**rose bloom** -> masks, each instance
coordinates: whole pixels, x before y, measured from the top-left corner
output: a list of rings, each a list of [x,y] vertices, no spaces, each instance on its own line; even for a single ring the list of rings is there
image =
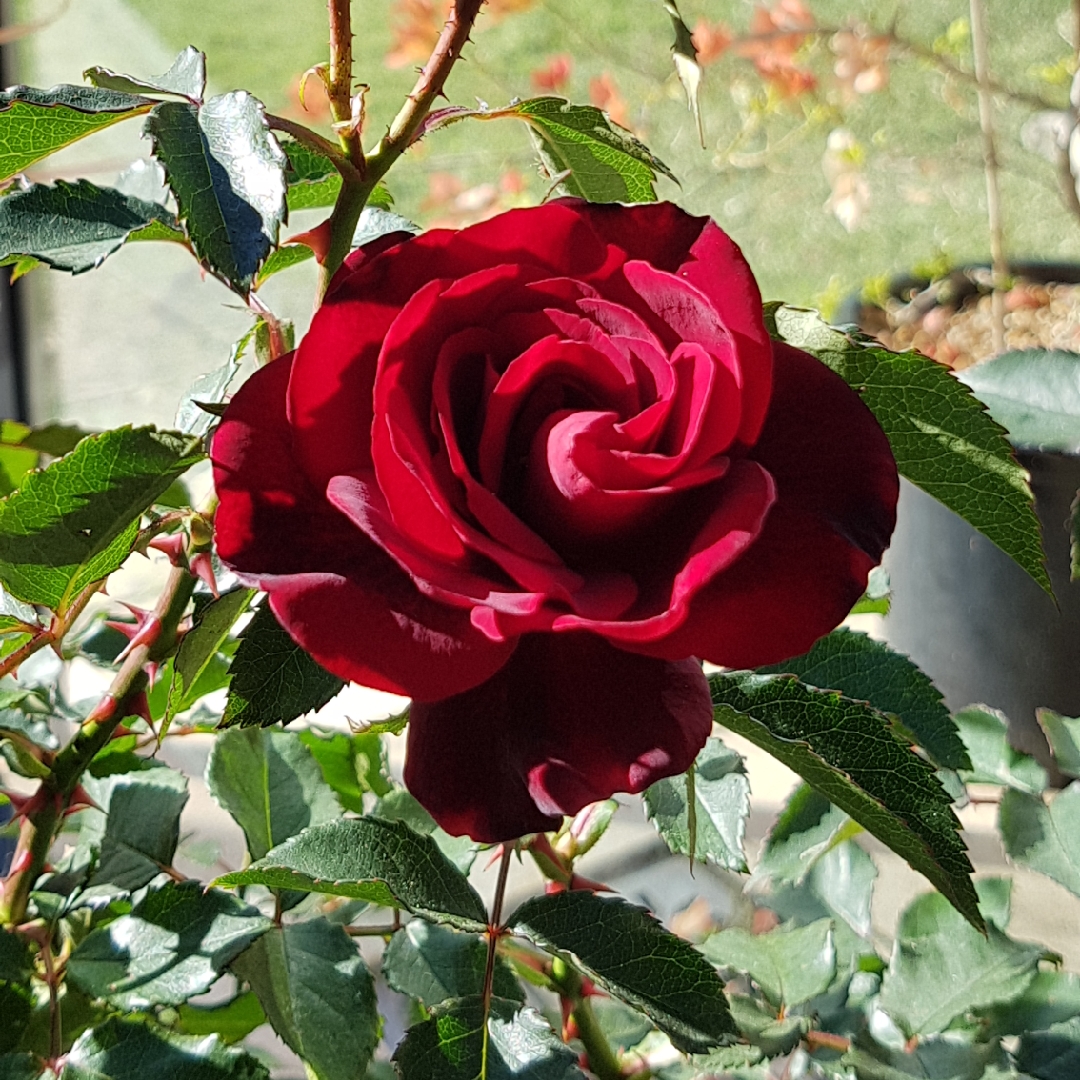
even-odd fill
[[[714,223],[663,203],[623,207],[564,200],[506,213],[470,228],[384,236],[350,255],[296,352],[259,369],[234,397],[213,440],[219,555],[246,582],[265,590],[278,621],[313,658],[344,679],[412,698],[405,777],[408,787],[445,830],[491,843],[557,827],[563,814],[687,769],[711,732],[712,708],[700,661],[747,668],[797,655],[840,622],[861,593],[893,530],[899,479],[886,437],[856,393],[814,357],[768,339],[755,280],[735,243]]]

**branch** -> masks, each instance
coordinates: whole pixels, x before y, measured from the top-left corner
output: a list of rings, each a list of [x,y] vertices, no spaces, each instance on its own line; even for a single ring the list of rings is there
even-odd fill
[[[11,653],[0,662],[0,678],[15,674],[22,663],[39,650],[47,646],[57,647],[82,613],[89,601],[106,583],[102,580],[87,586],[62,616],[55,618],[51,626],[38,632],[27,642]]]
[[[329,0],[328,6],[330,25],[330,63],[327,81],[327,90],[331,111],[342,149],[348,159],[362,172],[364,164],[360,133],[354,124],[352,96],[353,69],[351,15],[351,0]]]
[[[283,132],[293,137],[296,141],[305,145],[328,158],[345,181],[359,182],[363,180],[363,175],[351,161],[341,152],[340,148],[318,133],[303,125],[274,114],[266,114],[266,121],[269,128]]]
[[[45,869],[49,851],[84,772],[124,718],[133,713],[133,706],[147,684],[146,663],[166,658],[176,647],[178,626],[194,588],[195,578],[184,568],[174,567],[155,608],[161,629],[156,638],[133,648],[114,678],[109,690],[65,748],[56,755],[49,775],[43,779],[35,800],[35,809],[29,813],[23,823],[10,874],[4,883],[0,909],[0,925],[22,922],[32,885]]]
[[[623,1080],[624,1075],[617,1059],[592,1010],[582,977],[571,965],[558,956],[552,959],[552,980],[561,998],[570,1005],[572,1017],[577,1029],[577,1035],[585,1049],[589,1071],[600,1080]]]

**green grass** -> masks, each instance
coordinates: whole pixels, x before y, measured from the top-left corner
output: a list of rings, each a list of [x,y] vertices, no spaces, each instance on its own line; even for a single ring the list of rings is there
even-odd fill
[[[915,60],[894,63],[888,90],[856,100],[841,119],[827,101],[788,103],[769,113],[740,149],[757,157],[746,167],[734,167],[725,152],[743,126],[731,89],[762,86],[747,62],[729,56],[708,68],[703,101],[708,149],[700,149],[678,84],[671,73],[668,20],[657,0],[537,0],[530,10],[495,23],[485,15],[447,89],[450,102],[472,104],[477,97],[495,106],[532,93],[528,74],[553,53],[570,53],[575,60],[567,97],[587,102],[589,79],[609,71],[629,105],[630,122],[681,179],[682,188],[662,181],[660,193],[696,213],[709,213],[741,243],[766,293],[798,302],[827,301],[873,277],[945,256],[956,261],[986,257],[985,194],[974,93],[965,84],[946,89],[941,75]],[[277,110],[286,107],[291,80],[327,55],[324,0],[128,0],[172,47],[194,44],[207,51],[211,81],[220,90],[246,86]],[[422,206],[431,172],[454,172],[467,186],[493,180],[510,167],[530,177],[525,199],[536,200],[544,193],[525,131],[509,121],[490,125],[460,124],[432,135],[396,167],[389,180],[401,212],[424,221]],[[1061,207],[1051,166],[1020,148],[1018,130],[1031,109],[1001,102],[999,124],[1008,247],[1017,257],[1080,258],[1080,224]],[[1067,103],[1067,87],[1046,85],[1031,73],[1036,66],[1053,64],[1069,51],[1054,25],[1067,6],[1064,0],[989,0],[993,69],[997,78]],[[412,71],[388,71],[381,62],[390,44],[389,0],[359,0],[353,5],[358,78],[369,83],[370,134],[386,125],[412,81]],[[823,206],[830,193],[820,162],[829,130],[844,123],[865,147],[871,202],[859,229],[849,234]],[[968,11],[967,0],[910,0],[901,8],[900,31],[928,45]],[[897,8],[892,0],[807,0],[821,22],[837,24],[855,16],[885,27]],[[752,5],[728,0],[682,0],[683,15],[692,26],[700,16],[745,28]],[[827,42],[818,43],[817,56],[827,59]]]

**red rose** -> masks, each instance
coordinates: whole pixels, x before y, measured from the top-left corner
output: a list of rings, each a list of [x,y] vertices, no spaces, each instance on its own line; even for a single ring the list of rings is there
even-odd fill
[[[565,200],[506,214],[466,229],[384,237],[350,256],[296,353],[259,370],[235,396],[213,441],[219,553],[244,579],[266,590],[279,621],[324,666],[345,679],[413,697],[405,778],[410,789],[447,831],[491,842],[550,828],[585,804],[686,770],[710,732],[712,710],[698,658],[733,667],[757,666],[797,654],[840,622],[861,592],[893,529],[899,481],[885,435],[854,392],[815,358],[767,338],[756,282],[737,247],[714,223],[667,204],[603,206]]]

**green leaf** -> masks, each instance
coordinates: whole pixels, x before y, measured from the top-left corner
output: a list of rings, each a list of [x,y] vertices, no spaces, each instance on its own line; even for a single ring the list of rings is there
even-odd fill
[[[883,978],[880,1005],[910,1037],[944,1031],[954,1019],[980,1008],[1017,997],[1030,982],[1043,951],[1041,946],[1018,943],[1005,936],[992,922],[987,925],[985,936],[966,923],[941,895],[932,893],[920,896],[902,913],[888,970]]]
[[[277,621],[267,603],[263,603],[241,635],[241,642],[232,665],[232,678],[228,699],[221,726],[233,725],[266,727],[279,722],[285,723],[321,708],[345,686],[344,682],[324,669],[295,643]]]
[[[363,795],[370,792],[378,796],[386,795],[393,789],[386,777],[389,768],[385,748],[379,735],[374,733],[352,734],[337,732],[321,732],[316,729],[307,729],[296,733],[318,763],[325,781],[336,793],[343,809],[360,814],[364,814]]]
[[[1013,558],[1047,593],[1052,594],[1027,475],[1015,459],[1004,432],[973,395],[947,368],[914,352],[892,353],[859,335],[840,332],[825,325],[816,312],[769,305],[781,338],[795,346],[809,351],[854,387],[875,415],[889,439],[900,474],[954,511]]]
[[[465,878],[440,851],[432,838],[421,836],[403,824],[367,817],[311,827],[269,852],[267,856],[245,870],[224,875],[215,884],[231,887],[253,884],[355,898],[390,907],[403,907],[414,913],[471,932],[485,932],[488,919],[482,901]]]
[[[1014,445],[1050,452],[1080,454],[1080,354],[1061,350],[1031,349],[1007,352],[958,372],[955,376],[971,389],[997,422],[1008,432]]]
[[[1080,1019],[1075,1018],[1066,1022],[1057,1024],[1044,1031],[1026,1032],[1021,1038],[1016,1057],[1017,1066],[1024,1075],[1039,1080],[1074,1080],[1080,1070]]]
[[[482,999],[473,997],[445,1003],[432,1011],[431,1018],[409,1029],[392,1058],[402,1080],[585,1080],[576,1066],[577,1055],[556,1036],[546,1021],[534,1010],[495,998],[490,1003],[490,1015],[486,1018]]]
[[[775,882],[802,883],[823,856],[862,829],[809,784],[802,784],[793,792],[766,839],[754,875],[756,879],[765,878]]]
[[[356,946],[342,928],[319,918],[271,929],[232,963],[232,970],[251,985],[275,1031],[290,1048],[303,1059],[318,1080],[362,1080],[379,1038],[380,1024],[373,979]]]
[[[1058,970],[1039,970],[1021,994],[1006,1002],[993,1004],[984,1011],[994,1031],[1001,1035],[1020,1035],[1027,1031],[1043,1030],[1080,1014],[1080,975]]]
[[[45,1070],[31,1053],[1,1053],[0,1058],[0,1080],[45,1080],[54,1076],[51,1070]]]
[[[260,860],[271,850],[310,826],[323,824],[337,819],[342,811],[334,794],[324,780],[319,766],[295,733],[251,729],[226,730],[216,736],[206,767],[206,782],[212,796],[243,828],[252,860]]]
[[[645,792],[644,801],[647,814],[671,851],[714,863],[726,869],[744,873],[747,869],[743,846],[747,816],[749,812],[749,783],[741,755],[727,747],[717,738],[710,738],[694,763],[692,792],[684,777],[678,776],[658,781]],[[689,807],[691,796],[695,806],[695,844],[692,852]]]
[[[82,440],[72,453],[51,463],[43,472],[29,474],[21,489],[0,502],[0,577],[9,591],[22,600],[63,612],[87,585],[107,577],[121,565],[131,551],[138,530],[140,516],[175,479],[203,457],[198,440],[154,429],[124,427]]]
[[[741,1036],[760,1051],[755,1056],[749,1047],[741,1043],[718,1051],[704,1059],[698,1057],[697,1062],[711,1065],[719,1058],[718,1063],[742,1050],[748,1060],[760,1059],[763,1053],[768,1056],[789,1054],[809,1028],[808,1018],[804,1016],[790,1016],[780,1019],[771,1008],[759,999],[741,994],[730,994],[731,1010]],[[761,1080],[771,1080],[766,1074]]]
[[[172,678],[168,693],[166,712],[159,738],[159,744],[175,716],[191,707],[195,701],[192,691],[196,683],[227,638],[236,621],[245,611],[256,594],[254,589],[238,588],[213,601],[204,608],[190,631],[184,635],[173,663]]]
[[[91,87],[61,85],[45,90],[19,85],[0,93],[0,180],[5,180],[23,171],[39,160],[95,132],[128,118],[148,112],[155,103],[139,96]]]
[[[51,711],[38,695],[26,690],[16,691],[0,691],[0,742],[7,738],[47,751],[56,751],[59,747],[59,740],[52,732],[49,726]]]
[[[938,765],[952,769],[970,768],[967,753],[940,693],[930,680],[910,659],[863,634],[841,628],[818,640],[807,654],[759,669],[759,673],[792,673],[807,685],[838,691],[846,697],[867,702],[879,711],[893,716],[899,721],[901,734],[923,748]]]
[[[396,788],[380,798],[371,815],[389,821],[402,821],[420,835],[431,836],[443,853],[456,868],[467,874],[481,847],[467,835],[451,836],[439,827],[431,816],[410,793],[403,789]]]
[[[146,131],[153,141],[155,155],[165,168],[192,246],[204,265],[236,291],[246,296],[263,261],[277,243],[278,231],[286,212],[284,169],[286,158],[266,125],[263,105],[244,90],[214,97],[199,108],[189,103],[165,102],[156,106],[147,121]]]
[[[0,1028],[0,1055],[4,1055],[17,1049],[31,1017],[35,997],[31,989],[32,957],[26,940],[16,934],[0,929],[0,1016],[4,1017]]]
[[[288,166],[286,173],[288,210],[291,211],[334,206],[341,187],[341,177],[331,160],[308,146],[291,139],[283,139],[280,144],[288,159]],[[392,206],[393,200],[385,186],[380,182],[368,197],[367,206],[388,209]]]
[[[645,1014],[684,1052],[703,1052],[723,1043],[735,1032],[720,979],[702,955],[688,943],[666,931],[646,910],[616,898],[603,898],[586,891],[569,891],[558,894],[534,897],[523,903],[507,922],[510,928],[528,937],[542,948],[572,953],[584,972],[606,991]]]
[[[9,594],[0,586],[0,634],[13,633],[35,632],[41,626],[36,610],[29,605],[25,604]]]
[[[161,206],[82,180],[72,183],[60,180],[53,186],[36,184],[0,198],[0,258],[31,257],[54,268],[77,274],[94,269],[138,232],[156,224],[164,229],[168,238],[183,242],[184,238],[170,212]]]
[[[125,1010],[147,1008],[157,1004],[175,1005],[207,990],[231,961],[272,926],[271,921],[235,897],[215,889],[203,890],[201,883],[190,881],[181,883],[169,882],[149,893],[129,913],[93,931],[74,950],[67,964],[68,975],[86,992]]]
[[[1004,1076],[992,1067],[992,1063],[1003,1060],[1001,1048],[993,1043],[972,1042],[959,1034],[947,1033],[920,1039],[909,1051],[874,1047],[874,1055],[862,1048],[850,1050],[837,1064],[846,1071],[838,1075],[849,1077],[853,1068],[859,1080],[909,1080],[912,1076],[933,1080],[1006,1080]],[[1024,1080],[1010,1073],[1013,1080]],[[874,1046],[867,1039],[866,1046]]]
[[[1049,877],[1075,894],[1080,895],[1080,781],[1074,781],[1069,787],[1055,794],[1047,806],[1040,795],[1029,795],[1012,789],[1005,792],[999,808],[999,828],[1006,853],[1012,861]]]
[[[709,676],[717,721],[756,744],[798,773],[818,791],[927,877],[977,928],[983,926],[970,876],[972,871],[949,796],[929,765],[896,736],[887,718],[865,704],[805,685],[792,677],[738,672]]]
[[[971,769],[962,772],[962,779],[967,783],[985,783],[1008,787],[1030,794],[1041,793],[1047,786],[1047,774],[1034,758],[1012,748],[1008,742],[1008,721],[1002,712],[983,705],[972,705],[955,714],[958,731],[970,755]]]
[[[315,253],[312,248],[302,243],[287,243],[272,252],[263,263],[252,287],[259,290],[269,278],[282,271],[314,258]]]
[[[168,94],[183,97],[197,104],[202,100],[206,85],[206,55],[189,45],[176,58],[168,70],[161,76],[145,79],[117,73],[99,66],[91,67],[83,73],[84,77],[96,86],[112,90],[137,94],[145,92]]]
[[[255,329],[253,325],[232,347],[229,359],[222,367],[196,378],[180,402],[174,423],[177,430],[189,435],[202,436],[208,432],[215,417],[203,406],[220,404],[224,401],[230,385],[240,369],[240,361],[246,350],[254,339]]]
[[[483,993],[488,944],[477,935],[464,933],[415,919],[392,937],[383,955],[381,971],[388,984],[396,991],[418,999],[430,1008],[450,999],[478,996]],[[494,973],[493,991],[496,997],[523,1002],[523,994],[515,978],[502,960],[497,958]]]
[[[750,976],[773,1006],[791,1008],[824,992],[832,982],[836,972],[836,959],[831,920],[823,919],[806,926],[800,927],[785,926],[763,934],[752,934],[742,928],[732,928],[710,935],[701,946],[701,951],[715,964]]]
[[[1035,711],[1037,719],[1044,732],[1051,747],[1055,762],[1060,771],[1072,777],[1080,777],[1080,718],[1067,717],[1047,708],[1040,708]]]
[[[975,882],[979,898],[980,908],[986,920],[996,925],[999,930],[1006,931],[1011,918],[1012,890],[1013,882],[1011,878],[1003,877],[984,877]]]
[[[891,584],[888,573],[882,566],[872,568],[870,572],[866,591],[852,609],[851,614],[873,614],[888,615],[891,608]]]
[[[231,1044],[239,1041],[266,1022],[266,1016],[256,994],[252,991],[247,991],[227,1002],[211,1006],[201,1006],[184,1003],[178,1007],[179,1028],[182,1034],[205,1036],[211,1034],[219,1035],[224,1043]]]
[[[84,777],[84,787],[102,810],[88,809],[80,812],[80,848],[99,847],[99,856],[88,884],[87,901],[97,894],[110,898],[118,892],[131,892],[146,885],[171,864],[178,844],[180,815],[188,799],[188,779],[177,771],[159,766],[135,772],[118,773],[100,778],[90,776]]]
[[[152,1074],[153,1080],[268,1080],[269,1074],[265,1066],[246,1053],[224,1047],[215,1038],[165,1035],[143,1023],[111,1019],[78,1038],[70,1053],[64,1075],[69,1080],[147,1080]]]

